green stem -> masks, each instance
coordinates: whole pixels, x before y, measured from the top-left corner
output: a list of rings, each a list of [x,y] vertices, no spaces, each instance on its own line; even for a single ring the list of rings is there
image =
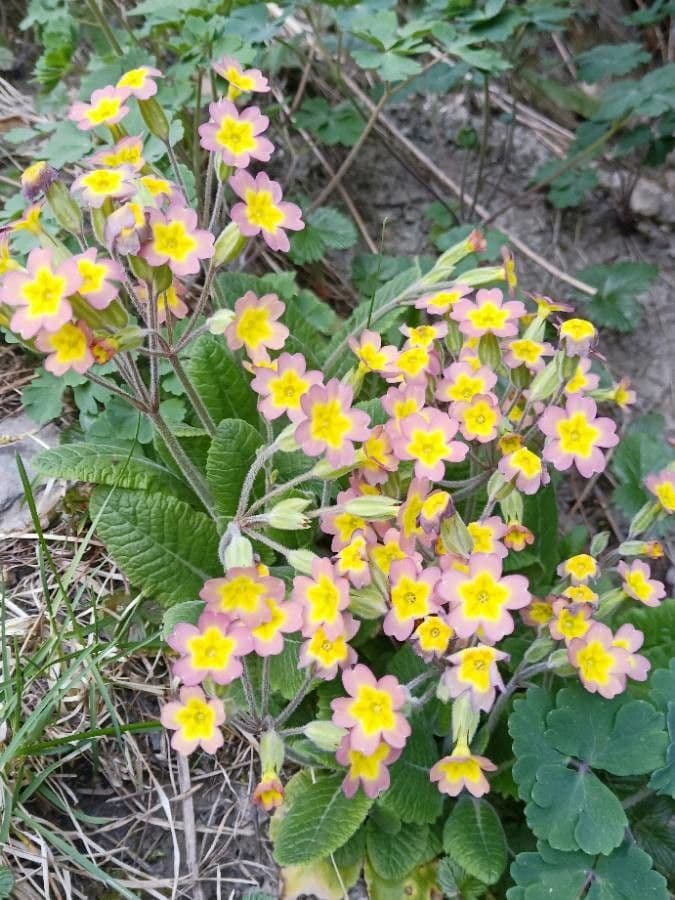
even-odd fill
[[[86,4],[88,8],[94,16],[98,24],[105,35],[114,53],[118,56],[123,56],[123,51],[114,34],[103,12],[99,6],[97,0],[85,0]]]
[[[189,399],[192,406],[205,429],[211,437],[214,437],[216,432],[216,426],[207,408],[182,365],[177,354],[173,353],[168,355],[168,359],[177,377],[181,383]]]
[[[276,719],[274,723],[274,728],[278,729],[280,725],[287,721],[303,700],[309,691],[314,679],[310,670],[307,674],[303,683],[296,694],[286,707]]]
[[[196,467],[183,449],[181,445],[159,412],[148,412],[150,418],[158,433],[182,474],[188,482],[210,516],[217,522],[218,519],[213,507],[213,499],[208,485],[203,475]]]

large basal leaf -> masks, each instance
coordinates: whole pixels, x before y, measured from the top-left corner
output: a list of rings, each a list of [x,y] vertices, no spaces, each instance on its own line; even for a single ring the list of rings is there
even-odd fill
[[[507,860],[507,848],[505,834],[499,818],[493,807],[484,799],[464,797],[458,801],[444,826],[443,843],[445,852],[467,872],[487,884],[494,884],[500,877],[506,866]]]
[[[169,493],[190,503],[195,503],[195,496],[185,483],[161,464],[137,454],[130,455],[128,449],[104,444],[74,443],[44,451],[32,462],[39,473],[47,477],[53,477],[139,490]]]
[[[372,802],[361,790],[351,799],[346,798],[342,789],[343,775],[337,775],[321,778],[296,793],[290,808],[280,821],[275,836],[274,857],[280,866],[302,865],[326,857],[344,844],[357,830],[368,814]]]
[[[386,880],[377,874],[366,859],[364,871],[369,900],[438,900],[438,884],[436,874],[437,867],[435,862],[423,864],[409,873],[403,878],[399,880]]]
[[[423,721],[418,726],[414,728],[401,756],[390,769],[391,785],[381,799],[383,805],[398,815],[403,821],[419,824],[433,823],[442,812],[442,797],[436,786],[429,780],[429,771],[438,759],[438,755],[435,740]]]
[[[428,827],[403,823],[397,832],[392,834],[386,832],[369,821],[366,846],[369,860],[376,874],[385,880],[396,880],[403,878],[417,865],[429,858],[428,851]]]
[[[198,338],[191,352],[191,356],[186,365],[188,374],[215,423],[228,418],[238,418],[253,423],[258,424],[257,399],[256,394],[251,390],[249,380],[241,364],[230,352],[224,338],[206,334]]]
[[[577,684],[558,692],[555,708],[548,716],[545,738],[560,753],[575,757],[587,765],[605,770],[616,775],[632,775],[648,773],[663,763],[667,741],[663,715],[647,702],[619,697],[609,701],[597,695],[592,695]]]
[[[231,519],[236,513],[245,479],[263,442],[261,435],[253,426],[240,419],[227,419],[219,423],[207,456],[207,479],[213,494],[217,513],[225,519]],[[251,494],[251,500],[255,497],[262,479],[261,473]]]
[[[217,574],[220,568],[218,560],[218,534],[214,523],[209,517],[177,499],[166,494],[99,487],[93,492],[90,503],[90,515],[97,524],[97,532],[115,561],[135,586],[142,589],[150,596],[167,604],[196,599],[204,581]]]
[[[570,851],[579,849],[591,855],[608,854],[622,842],[628,821],[621,805],[615,794],[590,771],[574,770],[558,764],[541,766],[537,771],[535,784],[532,789],[532,799],[526,808],[527,822],[536,836],[545,840],[555,849]]]
[[[516,884],[507,891],[507,900],[579,900],[580,896],[587,900],[667,900],[668,894],[665,879],[651,868],[652,861],[648,855],[634,845],[625,844],[609,855],[596,858],[582,853],[565,853],[554,849],[543,842],[537,844],[538,853],[520,853],[511,866],[511,874]]]

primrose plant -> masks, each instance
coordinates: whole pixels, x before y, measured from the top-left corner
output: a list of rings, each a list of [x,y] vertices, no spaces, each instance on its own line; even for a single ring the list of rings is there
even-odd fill
[[[597,480],[619,440],[615,423],[597,407],[626,409],[635,399],[626,381],[601,384],[594,354],[597,329],[565,304],[520,291],[510,253],[499,267],[471,266],[485,239],[475,230],[423,273],[416,263],[368,299],[329,338],[279,297],[284,275],[247,276],[224,270],[258,236],[275,252],[289,250],[288,232],[304,229],[300,211],[265,172],[248,169],[273,157],[266,116],[246,98],[270,90],[264,75],[227,58],[213,66],[227,84],[226,98],[214,99],[197,137],[209,157],[198,209],[189,207],[186,168],[176,159],[167,116],[154,97],[159,70],[139,67],[71,108],[69,118],[102,139],[68,189],[58,172],[37,161],[21,177],[30,206],[2,237],[1,324],[45,357],[45,367],[57,376],[75,369],[130,404],[155,428],[150,447],[71,442],[41,455],[42,472],[95,482],[90,511],[99,535],[134,585],[166,607],[163,626],[177,695],[160,709],[176,753],[218,752],[227,728],[240,729],[260,752],[260,779],[251,800],[270,813],[275,853],[291,891],[341,897],[363,870],[372,896],[476,896],[500,880],[513,898],[529,897],[528,888],[569,869],[574,898],[594,881],[639,872],[652,897],[665,897],[665,882],[630,835],[617,776],[650,777],[640,790],[667,795],[674,791],[673,750],[664,719],[675,673],[651,672],[641,633],[628,619],[632,609],[664,606],[665,588],[650,572],[662,555],[663,519],[675,509],[675,472],[668,468],[647,477],[650,499],[634,517],[625,540],[610,545],[608,532],[557,533],[558,494]],[[161,412],[160,371],[173,371],[190,407],[190,421],[176,426]],[[166,145],[167,172],[144,162],[145,135],[128,135],[123,123],[134,101],[150,135]],[[505,827],[524,818],[537,839],[506,874],[507,842]],[[11,252],[13,233],[28,229],[39,243],[22,265]]]

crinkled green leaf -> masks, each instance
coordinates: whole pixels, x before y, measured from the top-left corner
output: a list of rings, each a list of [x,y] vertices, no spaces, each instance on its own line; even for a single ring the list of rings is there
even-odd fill
[[[116,562],[134,586],[142,589],[150,596],[167,604],[196,599],[205,580],[216,575],[220,569],[218,558],[218,535],[214,522],[205,514],[197,511],[184,502],[165,494],[121,489],[99,488],[94,489],[90,504],[90,515],[97,523],[97,533]]]
[[[297,693],[305,679],[307,669],[300,669],[298,665],[300,648],[303,643],[303,639],[299,632],[284,635],[284,648],[281,654],[275,655],[270,658],[270,665],[269,676],[271,689],[287,700],[291,700]]]
[[[413,723],[413,731],[400,757],[390,769],[391,785],[381,799],[383,805],[394,812],[405,822],[421,824],[433,823],[442,812],[442,797],[435,784],[430,781],[429,770],[437,762],[438,754],[434,738],[425,727],[425,722]]]
[[[231,418],[242,419],[250,423],[257,424],[259,420],[256,395],[251,389],[249,379],[241,364],[229,350],[224,338],[208,334],[199,337],[194,346],[186,366],[188,374],[213,419],[217,423],[224,419]]]
[[[368,824],[366,845],[369,860],[375,872],[383,879],[392,880],[401,879],[424,860],[428,850],[428,827],[404,822],[395,834],[387,833],[372,823]]]
[[[357,830],[368,814],[372,802],[361,790],[351,799],[346,798],[342,789],[343,775],[336,775],[320,778],[295,795],[290,808],[281,819],[275,836],[274,857],[280,866],[300,865],[324,858],[344,844]]]
[[[262,437],[258,431],[246,421],[236,418],[223,420],[218,424],[216,432],[208,452],[207,463],[207,479],[213,495],[217,513],[225,519],[231,519],[236,513],[245,479],[263,443]],[[258,494],[264,474],[260,471],[251,494],[252,499]]]
[[[445,824],[443,834],[444,851],[468,873],[486,884],[493,884],[498,881],[507,864],[507,848],[505,834],[499,817],[489,802],[483,799],[468,797],[463,797],[458,800]]]

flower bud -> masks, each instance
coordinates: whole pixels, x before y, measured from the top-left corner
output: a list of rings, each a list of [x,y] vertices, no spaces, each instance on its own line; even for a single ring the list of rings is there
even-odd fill
[[[169,289],[173,282],[173,275],[168,265],[163,265],[152,269],[152,282],[154,294],[160,294]]]
[[[621,588],[614,588],[600,595],[598,602],[595,618],[599,620],[605,619],[614,612],[619,605],[626,599],[626,595]]]
[[[627,557],[636,556],[645,556],[651,559],[661,559],[664,555],[664,550],[662,545],[659,541],[655,540],[645,542],[634,540],[630,540],[622,543],[618,548],[617,553],[621,556]]]
[[[311,470],[311,475],[322,480],[334,481],[351,471],[356,467],[357,463],[355,459],[354,464],[337,469],[333,466],[325,459],[321,459]]]
[[[252,798],[253,803],[267,812],[271,812],[281,806],[284,800],[284,788],[275,771],[272,770],[268,771],[264,771],[261,780],[255,789]]]
[[[457,511],[453,514],[442,519],[440,531],[443,544],[448,552],[458,555],[464,558],[468,558],[473,551],[473,539],[461,517]]]
[[[500,504],[502,512],[507,522],[515,522],[522,523],[524,508],[522,494],[516,490],[513,491],[500,500]]]
[[[663,510],[659,503],[650,500],[641,507],[631,521],[629,528],[629,538],[634,538],[646,531],[660,516]]]
[[[211,317],[207,319],[207,323],[208,331],[213,335],[223,335],[230,324],[234,319],[235,315],[234,311],[229,309],[218,309]]]
[[[535,376],[530,386],[528,394],[528,399],[532,402],[544,400],[553,395],[563,381],[559,366],[555,357]]]
[[[261,766],[264,772],[270,771],[278,772],[283,764],[285,756],[285,748],[283,740],[275,731],[271,730],[263,734],[260,740],[260,754]]]
[[[461,278],[461,283],[474,287],[493,282],[505,280],[505,271],[503,266],[499,267],[481,267],[462,273]]]
[[[306,575],[311,575],[312,571],[312,564],[314,560],[319,558],[316,554],[304,549],[292,550],[285,554],[288,562],[298,573]]]
[[[141,115],[149,131],[162,142],[167,143],[169,136],[169,123],[164,112],[158,102],[153,96],[145,100],[139,100],[138,104]]]
[[[485,249],[485,243],[482,233],[478,231],[472,231],[470,235],[446,250],[438,259],[431,271],[421,279],[421,284],[433,284],[446,279],[453,271],[457,263],[471,253]]]
[[[445,340],[446,346],[454,356],[458,355],[463,343],[463,338],[459,328],[459,324],[453,320],[448,320],[448,331]]]
[[[288,498],[278,503],[264,514],[270,526],[284,530],[301,530],[310,527],[310,520],[302,513],[311,503],[310,499],[296,498]]]
[[[605,550],[608,544],[610,535],[609,531],[602,531],[595,534],[594,535],[591,541],[589,552],[591,556],[596,557]]]
[[[240,231],[236,223],[230,222],[215,241],[213,262],[215,266],[220,266],[230,263],[238,257],[246,245],[247,239]]]
[[[115,336],[115,340],[118,346],[119,350],[134,350],[143,345],[144,341],[144,336],[142,331],[139,326],[131,325],[116,332]]]
[[[368,370],[365,366],[359,364],[359,365],[352,367],[341,380],[343,383],[352,388],[354,398],[357,398],[361,390],[365,376]]]
[[[347,730],[334,724],[329,720],[315,720],[307,724],[304,729],[304,735],[314,744],[320,749],[327,752],[335,752],[344,736],[347,734]]]
[[[553,652],[548,659],[548,668],[554,671],[558,675],[562,677],[567,677],[575,674],[575,669],[570,663],[567,649],[562,648]]]
[[[554,358],[560,374],[562,381],[567,381],[575,375],[579,364],[579,355],[571,355],[560,352]]]
[[[352,589],[350,592],[349,610],[364,620],[369,620],[376,619],[385,614],[387,610],[387,604],[385,596],[377,587],[372,584],[359,589]]]
[[[48,188],[46,194],[48,203],[57,221],[64,229],[73,234],[78,235],[82,233],[83,225],[82,212],[72,195],[60,180],[55,180]]]
[[[494,370],[498,367],[501,362],[501,352],[499,342],[496,336],[491,333],[481,335],[478,345],[478,355],[480,362]]]
[[[106,245],[105,234],[105,228],[107,216],[103,206],[99,208],[92,207],[89,211],[92,229],[96,238],[99,243],[105,246]]]
[[[400,502],[393,498],[383,495],[365,495],[350,499],[341,506],[348,514],[371,520],[384,520],[392,518],[396,516],[400,506]]]
[[[300,448],[295,438],[295,432],[297,428],[297,423],[290,422],[279,434],[275,440],[275,446],[280,452],[289,453],[295,452]]]
[[[542,660],[554,649],[555,645],[554,641],[550,637],[544,636],[540,636],[529,646],[524,655],[524,660],[530,663],[535,663]]]
[[[20,181],[23,194],[30,203],[34,202],[41,194],[46,192],[50,185],[58,179],[58,171],[44,161],[39,161],[32,164],[25,169],[20,177]]]
[[[239,527],[231,522],[220,542],[219,549],[219,557],[226,571],[234,567],[249,567],[253,565],[253,548],[251,542],[241,534]]]
[[[217,178],[220,183],[223,183],[227,181],[232,173],[233,167],[226,165],[220,157],[215,164],[215,170]]]
[[[469,693],[467,692],[458,697],[452,705],[452,735],[454,744],[458,742],[469,745],[477,729],[480,718],[480,711],[474,710],[469,697]]]
[[[506,481],[500,472],[495,471],[488,481],[487,490],[489,500],[496,501],[501,501],[507,497],[513,492],[514,488],[512,481]]]

